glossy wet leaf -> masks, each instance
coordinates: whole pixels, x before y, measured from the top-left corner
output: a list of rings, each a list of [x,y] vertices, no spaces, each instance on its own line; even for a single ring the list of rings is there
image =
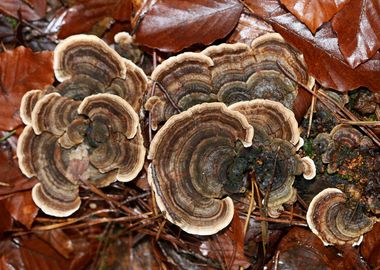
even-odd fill
[[[314,33],[324,22],[328,22],[334,15],[346,5],[351,0],[280,0],[281,3],[286,6],[286,8],[302,22],[306,24],[310,30]]]
[[[26,228],[30,229],[33,222],[38,213],[38,208],[35,204],[32,199],[31,192],[29,189],[28,191],[18,192],[9,197],[5,202],[5,206],[7,210],[13,219],[23,224]]]
[[[380,247],[380,223],[376,223],[373,228],[370,232],[364,235],[364,239],[362,244],[361,247],[361,253],[363,256],[367,261],[371,267],[375,268],[379,266],[380,266],[380,251],[379,253]]]
[[[12,130],[21,124],[21,120],[19,117],[19,108],[21,99],[25,92],[34,89],[41,89],[53,83],[54,81],[52,52],[33,53],[31,49],[20,46],[13,50],[11,50],[0,53],[0,126],[0,130]]]
[[[354,68],[366,61],[376,53],[380,47],[380,2],[377,0],[355,0],[346,5],[333,19],[332,24],[334,30],[338,36],[339,46],[340,50],[348,63]]]
[[[289,233],[282,238],[272,259],[267,266],[269,270],[278,269],[333,269],[338,270],[353,269],[351,268],[354,264],[356,269],[367,269],[365,263],[361,261],[358,250],[351,246],[346,246],[338,248],[334,247],[328,247],[324,246],[320,239],[310,231],[299,227],[295,227],[289,231]]]
[[[224,37],[233,30],[237,23],[244,6],[237,0],[163,0],[155,2],[142,16],[141,23],[137,25],[136,42],[149,47],[158,49],[167,52],[178,52],[185,48],[195,44],[201,44],[208,45],[216,40]]]
[[[78,0],[67,10],[63,16],[64,23],[60,28],[58,35],[59,38],[64,38],[74,34],[83,33],[89,32],[96,23],[108,17],[116,20],[123,21],[127,21],[131,19],[132,5],[129,0]]]
[[[226,42],[230,43],[234,43],[241,42],[250,45],[252,40],[264,34],[269,33],[274,31],[270,24],[248,12],[243,12],[240,17],[238,24],[233,31]]]
[[[265,18],[271,23],[275,30],[281,34],[285,39],[302,52],[310,72],[322,86],[338,90],[343,92],[355,89],[361,86],[367,87],[371,90],[376,92],[380,91],[380,54],[376,53],[371,59],[357,67],[356,69],[352,69],[346,62],[344,57],[339,49],[337,36],[333,31],[330,23],[326,23],[313,35],[309,29],[293,15],[283,8],[277,0],[268,0],[260,1],[246,0],[245,2],[256,15]]]
[[[30,0],[26,1],[18,0],[0,0],[0,11],[7,15],[18,19],[31,20],[38,20],[44,17],[46,12],[46,0]]]

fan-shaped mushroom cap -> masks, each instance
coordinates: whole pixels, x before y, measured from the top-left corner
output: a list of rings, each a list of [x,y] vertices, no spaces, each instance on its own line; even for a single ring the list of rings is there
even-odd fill
[[[36,134],[40,134],[45,131],[49,131],[55,135],[59,135],[63,134],[65,130],[67,125],[77,117],[77,109],[81,101],[75,101],[68,98],[62,97],[57,93],[51,93],[40,98],[33,109],[31,118],[32,126]]]
[[[119,77],[125,79],[126,67],[123,58],[120,56],[103,41],[98,37],[91,35],[79,34],[81,35],[74,35],[67,38],[58,44],[54,52],[54,69],[57,80],[61,82],[70,78],[75,75],[87,75],[101,82],[106,85],[110,84],[113,78]]]
[[[302,158],[303,166],[303,177],[308,180],[309,180],[313,179],[316,175],[316,167],[314,161],[309,157],[304,157]]]
[[[24,94],[22,98],[20,106],[20,116],[23,122],[27,125],[31,125],[31,118],[32,112],[37,102],[44,94],[44,92],[40,90],[31,90]]]
[[[367,217],[359,208],[350,208],[347,204],[347,199],[345,194],[337,188],[327,188],[314,197],[309,206],[307,213],[307,222],[312,232],[318,236],[322,240],[325,245],[335,245],[354,244],[358,242],[363,234],[371,230],[376,219]]]
[[[75,182],[75,179],[68,180],[68,175],[63,169],[69,161],[63,159],[62,151],[56,143],[57,137],[48,132],[44,132],[40,135],[36,135],[31,127],[26,127],[20,136],[20,140],[17,148],[17,152],[19,159],[19,164],[21,169],[28,177],[35,176],[39,179],[40,183],[33,190],[32,196],[37,205],[46,213],[50,215],[61,216],[66,216],[77,210],[80,204],[80,200],[78,196],[78,186]]]
[[[282,73],[284,69],[289,69],[294,78],[311,87],[315,80],[308,75],[305,64],[301,55],[289,45],[278,35],[267,35],[252,44],[252,48],[242,43],[224,44],[209,47],[200,53],[184,53],[168,59],[161,63],[152,74],[152,79],[160,83],[168,93],[157,90],[155,94],[146,101],[145,108],[151,112],[153,129],[156,129],[159,122],[165,121],[171,116],[178,113],[172,103],[175,103],[180,110],[185,110],[199,103],[219,101],[229,105],[241,101],[245,101],[260,98],[270,99],[283,103],[286,107],[291,108],[298,92],[298,85]],[[281,69],[278,64],[281,63]]]
[[[86,97],[94,94],[103,93],[105,88],[104,84],[100,82],[96,79],[84,74],[74,75],[69,79],[64,81],[57,86],[55,91],[59,93],[62,96],[74,99],[75,100],[82,100]]]
[[[99,133],[94,136],[99,136],[99,140],[109,132],[119,132],[126,136],[129,139],[133,138],[136,134],[139,123],[138,116],[130,104],[120,97],[112,94],[99,94],[87,97],[84,99],[78,108],[78,113],[88,116],[91,121],[98,125],[93,127],[93,132]]]
[[[147,88],[147,82],[148,80],[144,72],[132,62],[124,58],[124,63],[126,67],[126,75],[125,79],[119,78],[115,78],[112,82],[110,86],[105,89],[105,93],[109,93],[114,94],[121,97],[127,101],[134,109],[137,113],[140,109],[142,104],[142,100],[144,95]]]
[[[213,234],[227,226],[231,221],[234,210],[232,201],[229,197],[223,198],[227,194],[224,189],[227,180],[227,166],[232,162],[235,155],[235,144],[239,139],[246,147],[252,144],[253,129],[248,123],[244,116],[237,112],[228,109],[224,104],[218,103],[196,105],[184,112],[170,118],[154,137],[149,150],[148,158],[152,160],[149,170],[148,177],[149,182],[155,193],[157,204],[167,219],[189,233],[203,235]]]
[[[40,182],[33,190],[33,199],[40,208],[47,214],[57,216],[67,216],[77,210],[80,204],[78,193],[80,181],[90,182],[99,187],[106,186],[116,180],[127,181],[134,179],[143,167],[145,152],[137,114],[125,100],[118,96],[110,94],[100,94],[86,97],[82,102],[63,97],[56,93],[51,93],[41,98],[34,107],[31,118],[33,126],[27,126],[20,136],[17,151],[20,167],[23,173],[29,177],[36,176]]]
[[[298,124],[296,120],[293,112],[280,103],[275,101],[260,99],[249,101],[243,101],[230,105],[229,108],[240,112],[245,116],[250,124],[254,123],[261,126],[270,137],[286,140],[296,146],[300,139],[300,133],[298,128]]]
[[[314,78],[308,75],[306,65],[302,54],[289,44],[285,41],[281,35],[277,33],[267,33],[253,40],[251,44],[251,48],[260,67],[259,70],[273,70],[282,71],[278,66],[279,65],[289,71],[298,82],[301,82],[305,85],[311,90],[315,82]]]

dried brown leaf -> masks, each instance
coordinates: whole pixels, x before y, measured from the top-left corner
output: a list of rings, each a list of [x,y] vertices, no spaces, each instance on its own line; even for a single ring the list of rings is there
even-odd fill
[[[277,0],[265,0],[261,1],[245,0],[245,2],[255,14],[264,18],[270,22],[276,31],[280,33],[285,39],[302,52],[310,72],[323,87],[328,88],[332,88],[343,92],[355,89],[363,85],[376,92],[380,91],[380,53],[376,53],[371,59],[357,67],[356,69],[352,69],[346,62],[339,49],[337,36],[333,31],[330,23],[326,23],[318,30],[314,36],[306,26],[290,13],[283,9]]]
[[[352,269],[352,265],[358,270],[363,270],[367,269],[365,263],[361,260],[357,249],[351,246],[346,246],[338,248],[334,247],[328,247],[324,246],[320,239],[310,231],[299,227],[295,227],[289,231],[287,235],[282,238],[278,246],[274,256],[267,266],[269,270],[274,269],[332,269],[339,270]]]
[[[5,201],[5,206],[7,210],[12,217],[14,219],[30,229],[33,222],[38,213],[38,208],[32,200],[31,191],[27,191],[19,192],[14,194]]]
[[[12,218],[9,214],[4,205],[5,203],[5,201],[4,200],[0,200],[0,217],[1,215],[0,222],[0,238],[3,233],[4,232],[8,230],[12,227],[13,222]],[[2,269],[1,266],[0,269]]]
[[[305,23],[314,34],[318,28],[325,22],[327,22],[351,0],[280,0],[281,3],[286,6],[286,8],[302,22]]]
[[[0,119],[0,130],[12,130],[21,124],[21,120],[19,117],[19,108],[22,96],[28,91],[32,89],[41,89],[53,83],[54,79],[52,60],[52,52],[33,53],[31,49],[20,46],[13,50],[0,53],[0,115],[2,116]]]
[[[0,0],[0,12],[2,12],[9,16],[19,19],[31,20],[38,20],[45,17],[46,11],[46,0],[29,0],[29,3],[25,2],[21,0]]]
[[[241,42],[250,45],[252,40],[264,34],[269,33],[274,31],[270,24],[261,19],[249,12],[243,12],[240,17],[238,24],[232,33],[229,37],[227,41],[229,43],[234,43]]]
[[[217,234],[214,238],[210,239],[206,242],[202,243],[200,249],[203,254],[212,259],[216,260],[217,258],[222,259],[227,269],[239,269],[239,267],[243,267],[244,269],[250,266],[251,264],[247,257],[244,254],[244,224],[245,220],[239,218],[238,214],[235,211],[234,217],[229,228]]]
[[[201,44],[208,45],[216,40],[224,37],[231,32],[238,22],[243,6],[238,0],[164,0],[155,2],[145,13],[141,13],[142,19],[140,24],[137,23],[136,42],[149,47],[158,49],[167,52],[178,52],[194,44]]]
[[[63,18],[64,22],[60,29],[58,33],[58,38],[64,38],[74,34],[89,32],[96,23],[104,18],[109,17],[121,21],[127,21],[131,20],[132,4],[130,0],[77,0],[74,5],[69,8]]]
[[[93,257],[97,247],[98,242],[87,237],[85,233],[73,232],[69,234],[65,233],[65,236],[61,236],[55,239],[41,237],[35,234],[29,234],[9,239],[3,239],[0,243],[0,267],[3,265],[7,265],[7,269],[26,269],[53,270],[84,269]],[[68,238],[72,251],[69,258],[66,258],[56,251],[57,245],[66,245]],[[63,242],[61,243],[57,242],[60,238]],[[55,247],[51,244],[55,241]],[[61,251],[63,247],[60,247]]]
[[[72,254],[74,251],[73,243],[71,239],[69,237],[63,230],[59,229],[53,229],[55,230],[46,231],[36,232],[36,235],[41,239],[45,241],[51,245],[57,252],[65,258],[68,259]]]
[[[335,16],[332,22],[332,27],[338,36],[339,46],[340,50],[350,66],[354,68],[366,61],[374,55],[380,47],[380,2],[377,0],[355,0],[357,1],[352,1],[348,4]]]
[[[361,247],[361,253],[366,260],[369,264],[371,267],[375,268],[380,266],[380,251],[379,253],[380,247],[380,223],[376,223],[373,228],[370,232],[364,235],[364,239],[362,244]]]

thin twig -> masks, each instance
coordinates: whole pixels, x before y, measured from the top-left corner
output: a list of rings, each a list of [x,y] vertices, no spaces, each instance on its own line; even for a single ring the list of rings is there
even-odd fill
[[[255,180],[253,175],[253,171],[250,171],[248,174],[248,178],[250,179],[251,185],[251,197],[249,206],[246,218],[246,221],[244,227],[244,232],[243,230],[244,237],[245,237],[249,224],[249,222],[252,210],[253,210],[254,201],[255,196],[254,195],[254,184]]]
[[[312,98],[310,110],[309,123],[308,122],[307,138],[309,138],[311,130],[313,117],[315,105],[316,103],[316,97],[318,94],[318,89],[316,85],[314,85],[314,90],[313,92],[317,95],[313,95]]]
[[[319,91],[319,95],[317,95],[307,87],[307,86],[293,78],[292,74],[288,71],[277,61],[277,64],[281,71],[290,79],[299,85],[321,101],[322,104],[326,106],[333,114],[338,120],[340,118],[336,116],[336,112],[340,114],[344,117],[346,117],[353,121],[359,121],[359,119],[351,112],[345,108],[335,100],[324,93]],[[379,146],[380,146],[380,140],[378,136],[370,129],[365,126],[359,126],[360,129],[367,135]],[[330,102],[330,103],[336,107],[332,108],[320,97],[322,97]],[[337,112],[335,108],[339,109]]]
[[[165,96],[169,101],[172,106],[177,110],[177,113],[181,113],[182,111],[177,105],[171,97],[167,90],[166,90],[160,82],[156,81],[157,85],[158,85],[160,90],[162,91]]]

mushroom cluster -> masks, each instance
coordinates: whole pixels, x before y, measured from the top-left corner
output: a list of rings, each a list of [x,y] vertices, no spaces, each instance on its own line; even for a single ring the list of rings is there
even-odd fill
[[[283,72],[284,68],[297,81],[311,89],[314,84],[314,79],[309,75],[302,55],[292,47],[278,34],[269,33],[255,39],[250,46],[240,43],[212,46],[199,53],[186,52],[170,58],[161,63],[152,73],[152,80],[164,88],[167,92],[158,91],[146,101],[145,108],[151,113],[152,121],[152,128],[156,130],[159,124],[167,120],[179,110],[183,111],[197,104],[208,102],[222,102],[228,105],[241,101],[247,101],[259,98],[281,102],[287,108],[292,109],[295,100],[298,95],[299,85],[289,78]]]
[[[315,80],[308,75],[302,55],[285,42],[279,34],[268,34],[254,40],[250,46],[241,43],[212,46],[199,53],[186,52],[163,61],[152,73],[152,80],[158,87],[145,104],[145,109],[149,111],[152,129],[158,131],[151,143],[148,156],[151,161],[148,174],[148,178],[156,197],[157,204],[167,219],[189,233],[204,235],[213,234],[226,227],[232,219],[234,207],[231,195],[239,195],[244,196],[248,186],[247,175],[253,171],[262,195],[266,195],[268,214],[273,217],[278,217],[283,210],[283,204],[294,204],[297,192],[293,185],[296,175],[303,174],[306,179],[314,178],[316,171],[314,163],[309,157],[301,158],[296,152],[303,144],[295,117],[291,109],[298,94],[299,85],[286,76],[290,74],[294,79],[311,88]],[[283,69],[287,69],[287,74],[283,74]]]
[[[315,166],[311,159],[302,159],[296,152],[300,139],[294,114],[280,103],[274,101],[258,99],[253,101],[243,101],[228,107],[223,103],[218,102],[198,104],[181,113],[170,117],[154,137],[150,146],[148,157],[151,161],[148,173],[149,182],[155,194],[157,204],[167,219],[189,233],[203,235],[213,234],[226,227],[232,219],[234,210],[234,205],[230,195],[239,194],[243,196],[247,188],[247,175],[249,171],[254,171],[262,194],[269,193],[268,204],[268,213],[273,217],[278,217],[283,209],[283,204],[293,204],[296,199],[296,191],[293,187],[295,176],[303,173],[306,178],[313,178],[315,174]]]
[[[336,188],[327,188],[314,197],[309,206],[307,214],[307,222],[312,232],[318,236],[322,240],[325,245],[341,245],[348,244],[359,245],[363,238],[363,234],[371,230],[376,221],[376,217],[369,217],[365,214],[363,209],[357,205],[350,205],[347,197],[344,192]]]
[[[47,214],[55,216],[69,216],[80,207],[79,187],[82,182],[101,187],[106,186],[115,181],[129,181],[134,179],[143,167],[145,153],[138,115],[148,80],[142,70],[129,61],[121,57],[103,41],[95,36],[85,35],[75,35],[61,42],[54,51],[54,69],[57,80],[61,82],[56,88],[52,86],[46,90],[33,90],[26,93],[21,102],[20,114],[23,122],[27,125],[20,136],[17,148],[20,169],[28,177],[38,177],[39,183],[32,189],[32,196],[35,203]]]

